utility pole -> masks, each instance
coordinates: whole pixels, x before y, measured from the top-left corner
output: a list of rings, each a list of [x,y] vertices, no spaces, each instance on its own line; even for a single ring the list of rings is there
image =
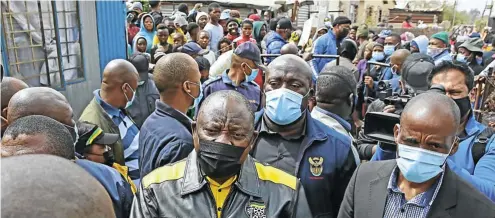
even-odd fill
[[[456,10],[457,0],[454,0],[453,15],[452,26],[455,26],[455,24]]]

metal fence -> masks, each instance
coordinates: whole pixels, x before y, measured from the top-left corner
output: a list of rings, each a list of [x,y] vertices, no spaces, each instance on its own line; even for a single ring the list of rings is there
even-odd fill
[[[48,86],[56,88],[64,88],[66,83],[84,81],[84,73],[82,57],[81,27],[79,19],[79,3],[76,1],[21,1],[7,0],[1,2],[2,6],[2,31],[5,39],[2,46],[6,55],[3,56],[7,75],[21,79],[25,81],[31,86]]]

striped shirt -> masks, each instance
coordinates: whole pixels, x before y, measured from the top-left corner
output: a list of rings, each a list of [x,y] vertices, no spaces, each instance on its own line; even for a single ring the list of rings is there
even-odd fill
[[[406,201],[404,193],[400,189],[397,185],[397,179],[399,172],[399,168],[396,166],[390,178],[387,188],[389,193],[388,194],[385,207],[384,218],[408,218],[412,217],[417,218],[426,218],[430,208],[437,194],[440,189],[443,179],[444,175],[443,171],[440,177],[427,191],[420,194],[408,201]]]
[[[139,177],[140,177],[138,161],[139,155],[138,149],[139,143],[139,129],[130,117],[126,114],[125,110],[118,109],[110,105],[102,100],[99,93],[100,89],[94,91],[95,99],[99,103],[109,116],[112,120],[116,126],[118,126],[121,139],[124,150],[125,165],[129,168],[129,175],[137,187],[139,185]]]

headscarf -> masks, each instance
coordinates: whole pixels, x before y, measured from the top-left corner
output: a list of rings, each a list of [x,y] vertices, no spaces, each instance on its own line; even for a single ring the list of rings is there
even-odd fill
[[[264,24],[266,30],[266,23],[262,21],[255,21],[253,24],[253,35],[255,40],[260,44],[263,39],[261,38],[260,33],[263,26]]]
[[[142,16],[141,21],[140,31],[137,33],[133,40],[133,45],[135,45],[139,37],[143,37],[146,39],[147,43],[147,48],[146,52],[150,54],[153,42],[154,37],[156,33],[155,24],[153,17],[149,14],[146,14]],[[153,30],[151,31],[146,30],[145,28],[144,21],[146,17],[150,17],[152,21]]]
[[[195,19],[197,24],[198,22],[199,24],[199,20],[201,16],[206,16],[207,18],[208,19],[209,19],[209,15],[207,13],[203,12],[198,12]]]

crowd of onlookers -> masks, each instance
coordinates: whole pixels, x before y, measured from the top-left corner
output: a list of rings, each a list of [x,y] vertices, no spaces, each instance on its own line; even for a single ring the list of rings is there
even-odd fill
[[[475,84],[492,78],[489,71],[495,64],[495,41],[488,30],[482,37],[476,32],[460,35],[438,32],[429,37],[406,32],[399,35],[386,28],[376,34],[365,25],[355,25],[344,15],[313,29],[307,42],[301,44],[302,31],[294,26],[290,18],[272,16],[270,12],[250,14],[242,19],[239,11],[224,9],[215,3],[208,4],[208,12],[201,11],[202,5],[197,3],[191,11],[186,4],[180,4],[173,14],[164,16],[160,11],[159,1],[149,1],[150,11],[144,12],[142,2],[129,3],[127,17],[128,59],[111,60],[103,70],[101,87],[93,92],[94,96],[76,122],[70,103],[59,91],[46,87],[29,87],[21,80],[10,77],[1,78],[2,143],[0,149],[2,160],[2,211],[8,217],[331,217],[450,217],[495,217],[495,211],[495,120],[484,124],[475,119],[475,112],[494,113],[495,92],[481,100],[483,105],[474,105],[476,89]],[[368,114],[377,113],[384,117],[401,116],[392,128],[387,119],[370,124],[391,127],[384,132],[393,132],[388,141],[371,137],[362,127]],[[390,96],[408,101],[390,103]]]

